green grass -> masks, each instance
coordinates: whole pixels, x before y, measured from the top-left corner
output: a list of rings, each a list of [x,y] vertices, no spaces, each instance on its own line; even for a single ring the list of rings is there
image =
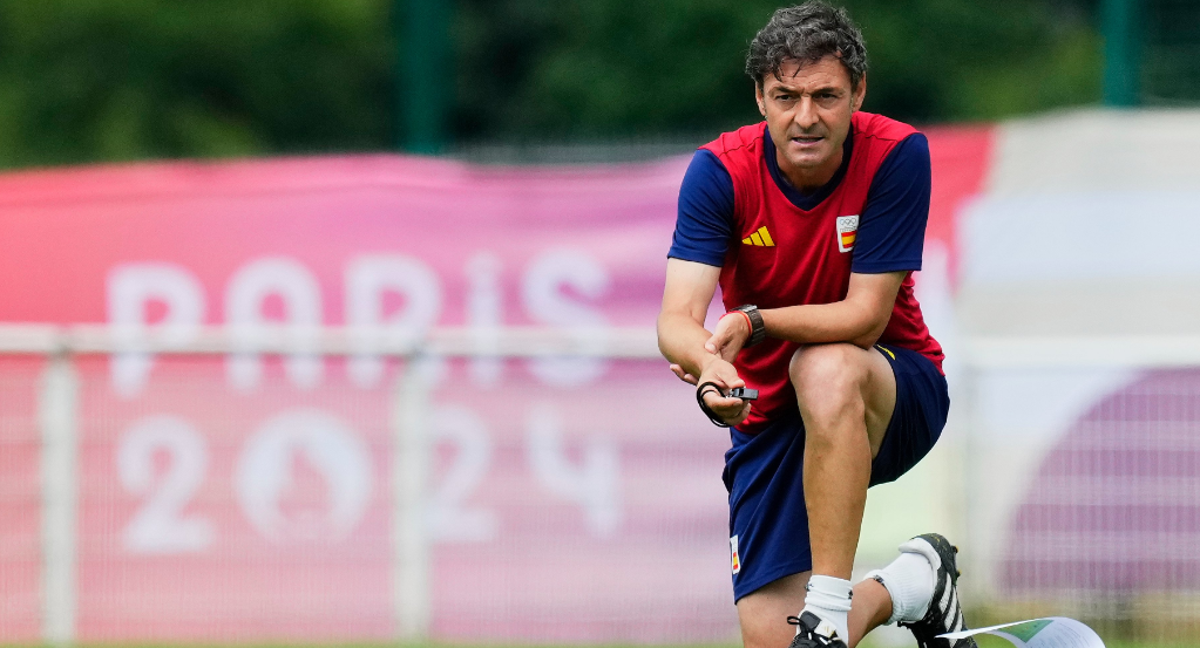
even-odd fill
[[[189,644],[179,643],[175,644],[77,644],[74,648],[322,648],[333,646],[340,648],[742,648],[735,644],[686,644],[649,645],[603,644],[599,645],[585,644],[561,645],[533,644],[493,644],[395,643],[391,644],[377,643],[342,644],[323,643],[315,644]],[[1200,641],[1185,641],[1164,643],[1139,641],[1105,640],[1105,648],[1194,648]],[[1012,644],[998,637],[982,636],[977,638],[980,648],[1012,648]],[[872,642],[870,635],[858,648],[882,648],[879,644]]]
[[[193,643],[141,643],[75,644],[73,648],[328,648],[334,646],[338,648],[741,648],[740,644],[725,643],[721,644],[540,644],[434,643],[365,643],[237,643],[215,644]],[[1108,639],[1103,637],[1107,648],[1194,648],[1200,645],[1200,639],[1178,639],[1158,641],[1148,640]],[[976,637],[980,648],[1012,648],[1012,644],[998,637],[982,635]],[[901,648],[893,644],[881,644],[869,635],[858,648]],[[914,641],[903,648],[916,647]],[[26,644],[21,648],[32,648]]]

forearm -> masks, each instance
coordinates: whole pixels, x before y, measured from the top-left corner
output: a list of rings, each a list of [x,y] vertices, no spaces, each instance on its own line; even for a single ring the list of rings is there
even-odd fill
[[[804,305],[760,310],[768,336],[801,344],[833,343],[837,342],[850,343],[869,349],[881,336],[891,318],[899,289],[908,271],[897,271],[881,274],[851,274],[845,299],[827,304]]]
[[[863,348],[870,348],[885,330],[888,319],[879,317],[876,309],[850,301],[841,301],[828,304],[806,305],[760,310],[768,336],[801,344],[811,344],[841,342],[854,344]]]
[[[707,364],[717,357],[706,350],[704,345],[712,335],[689,314],[664,312],[659,315],[657,326],[658,342],[660,351],[667,360],[680,366],[688,373],[694,376],[699,376]]]

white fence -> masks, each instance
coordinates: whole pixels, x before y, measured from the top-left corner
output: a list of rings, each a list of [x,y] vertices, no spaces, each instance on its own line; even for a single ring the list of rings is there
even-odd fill
[[[1200,340],[1193,336],[1082,336],[1066,339],[1006,338],[976,339],[966,347],[968,364],[961,387],[966,395],[964,464],[966,552],[972,600],[985,603],[998,619],[1033,613],[1075,615],[1092,621],[1112,636],[1159,640],[1194,641],[1200,610],[1200,566],[1195,549],[1200,540]]]
[[[8,519],[38,519],[38,542],[22,544],[19,524],[12,525],[1,555],[16,565],[36,551],[40,566],[29,578],[38,609],[24,611],[18,575],[4,581],[9,629],[36,618],[37,630],[11,632],[6,641],[225,641],[297,639],[282,627],[299,626],[308,640],[391,640],[638,642],[726,641],[735,638],[726,569],[720,454],[727,443],[696,412],[688,389],[666,373],[650,329],[608,329],[603,333],[511,328],[484,341],[467,329],[436,329],[423,341],[381,338],[361,331],[322,329],[309,332],[303,355],[282,332],[247,341],[232,330],[208,329],[185,347],[149,335],[139,347],[106,326],[0,328],[0,375],[9,392],[0,405],[0,434],[11,449],[25,429],[36,428],[36,473],[13,467],[2,488]],[[889,560],[898,541],[931,528],[954,536],[963,549],[966,601],[990,617],[1044,611],[1111,620],[1145,638],[1193,632],[1200,612],[1200,421],[1200,337],[1099,337],[1070,339],[980,338],[960,341],[951,381],[954,406],[943,442],[910,476],[872,491],[860,554],[862,570]],[[286,361],[266,359],[264,393],[224,396],[219,378],[235,362],[288,355],[292,358],[405,360],[390,382],[366,399],[343,387],[272,390],[272,374],[287,375]],[[564,357],[601,358],[615,363],[600,387],[549,390],[524,408],[517,401],[538,388],[517,378],[491,392],[461,390],[436,363]],[[168,385],[133,398],[118,395],[109,380],[124,362],[167,363],[150,383]],[[270,446],[289,457],[280,468],[250,449]],[[270,419],[252,434],[228,431],[253,417]],[[23,493],[39,492],[36,511],[21,509]],[[135,519],[142,521],[143,544],[129,541]],[[228,473],[232,486],[213,486],[213,475]],[[302,468],[318,475],[305,492]],[[254,571],[256,563],[273,565],[267,575]],[[37,402],[18,407],[26,393]]]

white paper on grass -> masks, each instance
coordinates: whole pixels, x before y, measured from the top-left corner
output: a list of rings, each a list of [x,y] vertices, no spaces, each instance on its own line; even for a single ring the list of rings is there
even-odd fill
[[[1102,640],[1091,628],[1076,620],[1063,617],[1049,617],[1038,619],[1016,622],[983,628],[944,634],[939,637],[954,640],[985,633],[1006,639],[1018,648],[1105,648]]]

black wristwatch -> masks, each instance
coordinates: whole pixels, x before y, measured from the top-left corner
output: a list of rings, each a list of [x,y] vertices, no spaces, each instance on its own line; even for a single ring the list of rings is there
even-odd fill
[[[744,346],[747,347],[755,345],[763,341],[766,337],[766,333],[764,321],[756,305],[746,304],[733,309],[733,311],[738,311],[746,314],[751,324],[751,332],[749,337]]]

